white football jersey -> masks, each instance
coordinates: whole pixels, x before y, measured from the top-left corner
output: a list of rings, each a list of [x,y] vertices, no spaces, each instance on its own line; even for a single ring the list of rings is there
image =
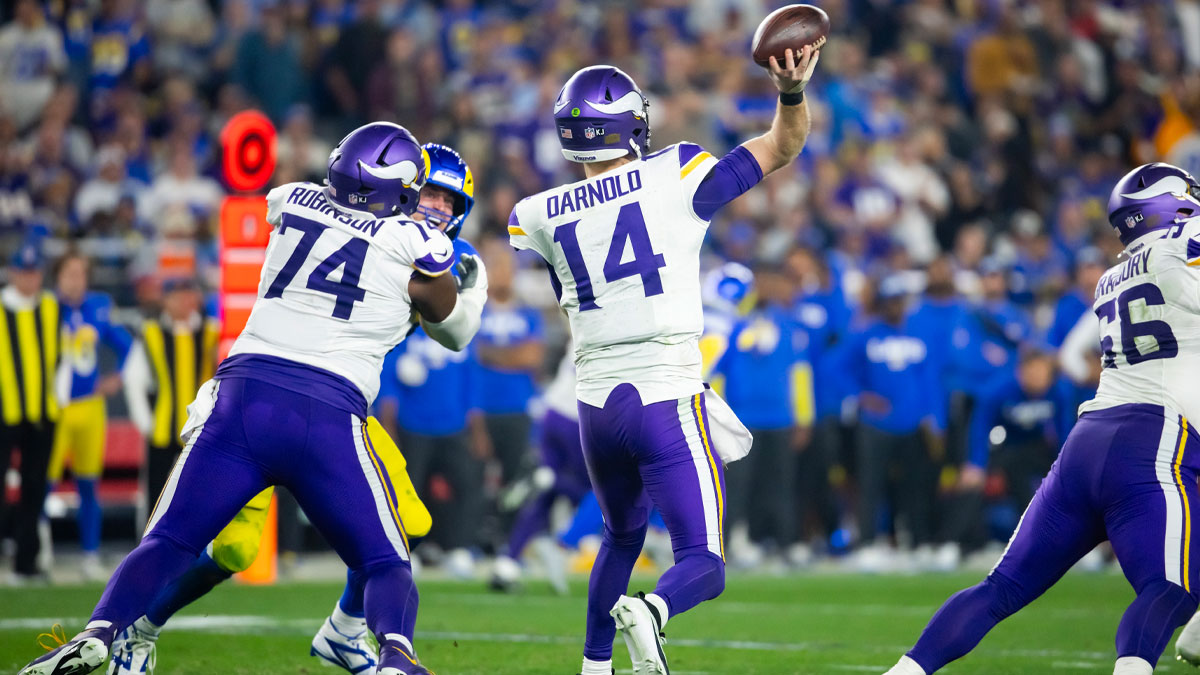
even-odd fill
[[[703,327],[699,254],[708,224],[693,211],[693,200],[699,185],[717,161],[707,151],[684,158],[680,144],[600,175],[534,195],[517,204],[508,227],[513,247],[535,250],[552,266],[560,304],[569,317],[578,373],[578,400],[602,408],[611,390],[621,383],[635,384],[644,404],[687,397],[703,391],[699,340]]]
[[[1128,258],[1105,273],[1097,286],[1093,308],[1100,320],[1102,370],[1097,397],[1081,405],[1080,413],[1131,403],[1163,405],[1169,415],[1179,414],[1200,421],[1200,388],[1195,377],[1200,371],[1200,218],[1193,218],[1141,238],[1126,249]]]
[[[359,388],[369,405],[376,397],[384,355],[404,339],[411,326],[411,306],[407,288],[414,269],[432,277],[446,273],[453,265],[453,244],[441,231],[405,217],[376,218],[369,214],[337,208],[326,197],[324,187],[309,183],[291,183],[273,189],[267,196],[267,221],[273,225],[256,299],[248,322],[229,354],[266,354],[318,367],[344,377]]]
[[[546,388],[541,396],[547,408],[573,420],[578,420],[578,409],[576,401],[576,392],[577,384],[573,350],[569,344],[568,349],[561,359],[554,378]]]

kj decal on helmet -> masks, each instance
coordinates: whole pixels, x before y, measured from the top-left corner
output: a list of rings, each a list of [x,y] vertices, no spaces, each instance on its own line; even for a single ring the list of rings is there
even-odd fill
[[[337,204],[348,209],[368,212],[377,217],[386,217],[399,214],[410,215],[416,211],[419,203],[419,194],[430,172],[430,158],[410,132],[395,123],[377,122],[359,127],[342,139],[331,153],[326,183],[329,197]]]
[[[1110,196],[1108,207],[1110,224],[1115,228],[1121,241],[1127,245],[1150,232],[1167,227],[1180,218],[1200,215],[1200,184],[1187,172],[1175,166],[1164,163],[1149,163],[1141,166],[1128,173],[1116,184]]]
[[[554,106],[554,117],[563,154],[569,161],[585,163],[617,159],[632,153],[640,157],[650,148],[649,102],[631,77],[614,66],[601,65],[585,68],[575,73],[563,87]]]
[[[451,240],[456,239],[474,204],[474,186],[473,175],[468,165],[456,151],[444,145],[430,143],[423,146],[429,158],[430,168],[426,185],[433,185],[446,189],[454,194],[453,213],[448,214],[429,207],[419,206],[417,210],[425,216],[427,220],[437,224],[445,224],[444,232]]]

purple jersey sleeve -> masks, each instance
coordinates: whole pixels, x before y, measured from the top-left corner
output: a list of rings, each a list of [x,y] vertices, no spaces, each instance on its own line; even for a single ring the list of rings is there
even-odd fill
[[[706,221],[710,220],[719,209],[744,193],[762,180],[763,176],[762,170],[757,161],[746,147],[738,146],[715,164],[701,182],[693,196],[693,209],[697,216]]]

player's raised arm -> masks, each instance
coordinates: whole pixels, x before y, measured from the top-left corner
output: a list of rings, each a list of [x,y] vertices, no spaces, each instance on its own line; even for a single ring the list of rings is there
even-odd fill
[[[461,351],[468,345],[480,327],[482,310],[487,298],[486,272],[478,256],[463,254],[458,265],[459,277],[446,274],[431,276],[418,271],[413,273],[408,286],[412,306],[420,315],[422,325],[429,336],[444,346],[455,351]]]
[[[770,57],[769,75],[781,93],[770,131],[742,144],[754,156],[765,176],[789,164],[797,157],[804,146],[810,129],[810,117],[807,104],[804,99],[804,89],[814,73],[819,58],[820,50],[811,46],[803,46],[798,54],[787,48],[782,65],[774,56]]]

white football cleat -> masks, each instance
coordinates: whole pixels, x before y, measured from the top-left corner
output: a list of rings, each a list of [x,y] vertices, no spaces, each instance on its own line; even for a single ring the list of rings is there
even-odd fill
[[[78,636],[35,660],[19,671],[18,675],[83,675],[94,672],[104,664],[109,652],[104,640],[98,636],[101,631],[85,631]]]
[[[1200,667],[1200,612],[1191,618],[1183,629],[1176,641],[1176,658],[1195,667]]]
[[[521,584],[522,570],[520,564],[512,558],[506,555],[498,555],[493,562],[491,578],[489,582],[489,587],[499,592],[514,592],[519,590]]]
[[[327,619],[312,640],[310,655],[318,657],[323,665],[336,666],[354,675],[375,675],[377,662],[377,653],[366,639],[367,634],[365,630],[355,635],[344,634],[336,629],[331,619]]]
[[[145,617],[141,617],[119,634],[112,644],[110,651],[112,656],[106,675],[149,675],[154,672],[156,665],[156,641],[159,633]]]
[[[634,675],[670,675],[663,647],[665,640],[661,630],[661,621],[657,616],[657,611],[639,593],[639,597],[620,596],[610,613],[614,619],[616,627],[622,634],[630,654]]]

